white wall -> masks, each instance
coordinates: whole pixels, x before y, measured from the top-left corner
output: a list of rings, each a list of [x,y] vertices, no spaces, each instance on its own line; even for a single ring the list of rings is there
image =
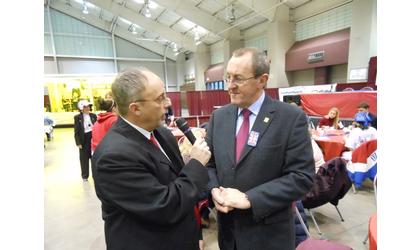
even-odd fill
[[[350,35],[350,37],[348,67],[348,82],[356,82],[365,81],[360,79],[352,80],[350,78],[351,69],[368,68],[369,60],[374,53],[376,56],[376,0],[354,0],[352,3],[352,8],[353,18]],[[367,81],[367,74],[365,79]]]
[[[294,43],[294,35],[293,31],[294,27],[293,23],[289,22],[289,9],[285,6],[282,5],[277,8],[275,20],[268,25],[267,39],[268,45],[268,56],[271,60],[270,71],[270,76],[267,85],[268,88],[277,87],[288,87],[290,83],[287,75],[285,69],[285,55],[286,53]]]
[[[292,81],[290,85],[291,86],[303,86],[314,85],[314,77],[315,73],[314,69],[308,69],[306,70],[302,70],[294,71],[291,73],[292,77]]]
[[[62,58],[58,58],[58,67],[60,74],[110,74],[115,73],[114,68],[114,64],[113,60],[104,60],[84,59]]]
[[[51,57],[44,57],[44,73],[47,74],[56,74],[58,73],[56,67],[56,63],[55,63],[53,58]]]
[[[192,53],[190,53],[189,58],[188,60],[185,60],[184,74],[185,76],[192,75],[195,77],[195,73],[194,60],[194,54]]]
[[[117,37],[115,37],[115,41],[116,51],[117,57],[136,58],[142,58],[159,59],[163,59],[163,57],[153,52],[139,46],[124,39]]]
[[[338,6],[347,2],[351,2],[348,0],[313,0],[293,10],[292,15],[293,21],[298,21],[309,17],[326,11]]]
[[[340,65],[335,65],[331,67],[330,77],[331,79],[331,83],[342,83],[347,82],[347,64],[342,64]]]
[[[211,60],[211,64],[217,64],[225,61],[224,58],[224,46],[223,48],[224,43],[223,40],[220,41],[210,46],[210,52]]]
[[[178,86],[177,71],[177,63],[171,60],[167,60],[166,62],[167,72],[167,80],[168,80],[166,84],[168,85],[169,90],[173,91],[177,91]]]

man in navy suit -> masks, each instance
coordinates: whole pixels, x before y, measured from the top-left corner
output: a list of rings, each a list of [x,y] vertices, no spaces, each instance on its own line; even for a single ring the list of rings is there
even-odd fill
[[[290,250],[295,249],[294,223],[291,204],[307,193],[312,188],[315,167],[305,112],[291,105],[274,100],[264,93],[269,75],[269,62],[264,52],[251,48],[242,48],[234,52],[227,65],[225,81],[228,87],[231,103],[214,111],[210,120],[206,139],[212,153],[212,157],[208,164],[212,198],[218,213],[218,242],[221,250],[274,249]]]
[[[159,125],[164,118],[164,102],[166,98],[163,83],[160,78],[150,71],[143,69],[132,68],[120,73],[112,85],[112,93],[118,109],[119,117],[117,121],[99,144],[93,154],[93,175],[95,182],[96,193],[102,204],[102,216],[105,222],[105,236],[107,249],[116,249],[135,250],[142,249],[171,250],[175,249],[190,250],[199,250],[199,225],[194,214],[194,206],[199,200],[199,194],[206,190],[208,179],[207,170],[204,166],[210,158],[210,151],[204,139],[198,138],[191,150],[191,159],[185,167],[175,138],[169,130]]]

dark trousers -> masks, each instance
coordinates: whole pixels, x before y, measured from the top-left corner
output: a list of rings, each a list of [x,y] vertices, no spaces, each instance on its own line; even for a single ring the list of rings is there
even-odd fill
[[[87,179],[89,176],[89,162],[91,158],[91,143],[92,133],[90,132],[84,134],[84,142],[82,145],[82,149],[79,149],[79,154],[81,169],[81,175],[83,179]]]

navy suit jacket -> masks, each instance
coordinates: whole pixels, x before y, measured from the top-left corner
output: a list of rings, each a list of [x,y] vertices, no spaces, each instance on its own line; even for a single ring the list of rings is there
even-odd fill
[[[245,145],[238,163],[235,162],[235,136],[238,107],[230,104],[214,111],[209,122],[209,126],[206,138],[212,153],[212,158],[208,164],[210,181],[209,188],[222,186],[234,188],[246,193],[251,203],[251,208],[244,210],[236,209],[226,214],[218,213],[219,235],[219,247],[223,250],[233,250],[236,241],[236,248],[241,250],[262,249],[266,250],[275,249],[290,250],[294,249],[294,228],[291,204],[305,195],[312,187],[315,170],[313,155],[305,113],[299,109],[290,105],[271,99],[267,94],[251,131],[259,134],[256,146]]]
[[[199,228],[194,213],[194,206],[198,201],[199,194],[205,190],[209,179],[206,168],[199,162],[193,158],[185,167],[175,138],[168,129],[161,127],[154,131],[154,135],[168,156],[170,160],[153,144],[142,134],[122,119],[120,117],[97,147],[93,155],[92,166],[96,192],[102,204],[102,216],[105,222],[105,234],[107,249],[146,249],[169,250],[175,249],[184,250],[198,250]]]

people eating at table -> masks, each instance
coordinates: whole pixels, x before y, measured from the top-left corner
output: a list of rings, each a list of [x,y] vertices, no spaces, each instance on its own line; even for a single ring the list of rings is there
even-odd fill
[[[371,126],[371,119],[366,112],[358,112],[355,116],[353,124],[353,128],[350,131],[349,135],[345,141],[345,147],[347,151],[343,153],[343,157],[347,160],[351,160],[351,152],[358,147],[363,143],[377,138],[377,132],[375,128]]]
[[[339,112],[338,108],[334,107],[333,107],[329,110],[328,114],[323,117],[320,121],[317,128],[332,127],[335,129],[339,129],[344,127],[343,126],[341,122],[339,120]]]

